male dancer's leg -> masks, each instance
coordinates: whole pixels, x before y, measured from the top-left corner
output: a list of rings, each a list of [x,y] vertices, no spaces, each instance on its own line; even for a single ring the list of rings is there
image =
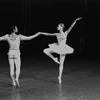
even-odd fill
[[[59,70],[59,74],[58,78],[60,85],[62,83],[62,79],[61,81],[63,71],[64,63],[64,62],[66,55],[60,55],[60,61]]]
[[[12,85],[16,86],[14,73],[14,61],[13,56],[10,56],[9,54],[8,58],[10,67],[10,74],[12,81]]]
[[[16,79],[15,79],[17,83],[17,86],[20,87],[19,80],[20,72],[20,68],[21,64],[20,55],[19,55],[14,58],[14,59],[16,70]]]
[[[52,54],[52,53],[56,53],[49,48],[47,48],[43,50],[44,53],[51,58],[57,63],[59,64],[58,58],[54,57]]]

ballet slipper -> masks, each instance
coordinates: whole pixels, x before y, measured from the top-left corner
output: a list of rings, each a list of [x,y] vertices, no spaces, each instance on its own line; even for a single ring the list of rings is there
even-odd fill
[[[19,81],[17,79],[16,81],[16,86],[19,87],[20,87]]]
[[[14,80],[12,83],[13,86],[16,86],[16,82]]]
[[[61,77],[58,77],[59,84],[63,83],[62,82]]]
[[[59,63],[58,58],[54,58],[54,61],[58,64],[60,64],[60,61]]]

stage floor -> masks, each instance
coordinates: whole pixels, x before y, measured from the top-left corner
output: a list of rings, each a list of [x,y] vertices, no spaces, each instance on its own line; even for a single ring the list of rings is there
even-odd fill
[[[0,62],[1,63],[3,63],[4,64],[0,64],[0,100],[100,100],[100,63],[99,61],[89,60],[71,60],[67,60],[65,61],[64,70],[62,78],[62,85],[58,84],[57,76],[58,78],[58,72],[59,66],[51,60],[48,60],[44,59],[42,60],[37,60],[39,61],[34,60],[34,61],[31,60],[27,61],[23,60],[22,63],[20,79],[20,83],[21,87],[19,88],[18,88],[11,86],[11,80],[9,74],[9,65],[2,62]]]

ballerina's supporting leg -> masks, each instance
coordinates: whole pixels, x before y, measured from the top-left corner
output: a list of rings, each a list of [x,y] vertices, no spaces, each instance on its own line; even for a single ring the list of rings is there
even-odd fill
[[[59,69],[59,73],[58,80],[60,85],[62,82],[62,78],[61,80],[63,71],[64,63],[64,62],[66,55],[60,55],[60,62]]]
[[[52,55],[53,51],[49,48],[45,49],[42,51],[48,56],[53,59],[56,63],[60,64],[57,57],[55,57]]]

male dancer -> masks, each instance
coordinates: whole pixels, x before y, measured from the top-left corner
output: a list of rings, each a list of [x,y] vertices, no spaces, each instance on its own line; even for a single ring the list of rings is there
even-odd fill
[[[58,78],[60,85],[62,81],[61,79],[63,70],[64,61],[66,56],[66,54],[70,54],[74,52],[74,49],[67,45],[69,44],[66,44],[67,38],[68,35],[71,30],[78,20],[83,19],[80,17],[76,19],[72,24],[67,31],[64,32],[63,30],[64,28],[64,24],[62,23],[59,24],[57,28],[57,29],[59,32],[60,33],[48,34],[50,33],[39,32],[39,34],[41,34],[49,36],[56,36],[57,40],[58,43],[55,43],[49,44],[49,48],[44,49],[43,52],[48,56],[54,60],[54,61],[60,65],[59,68],[59,74]],[[56,53],[60,55],[60,61],[58,61],[58,59],[52,55],[52,53]]]
[[[10,27],[14,30],[13,31],[11,34],[7,34],[1,37],[0,38],[0,42],[2,40],[6,40],[8,42],[9,46],[8,58],[10,67],[10,74],[12,81],[12,85],[15,86],[16,86],[20,87],[19,81],[20,71],[21,64],[20,53],[20,41],[23,40],[30,40],[38,36],[39,34],[38,33],[34,35],[30,36],[26,36],[19,34],[20,35],[15,34],[19,31],[18,30],[17,26],[12,26],[14,27]],[[15,67],[14,69],[14,64],[16,68],[16,74],[14,71]]]

